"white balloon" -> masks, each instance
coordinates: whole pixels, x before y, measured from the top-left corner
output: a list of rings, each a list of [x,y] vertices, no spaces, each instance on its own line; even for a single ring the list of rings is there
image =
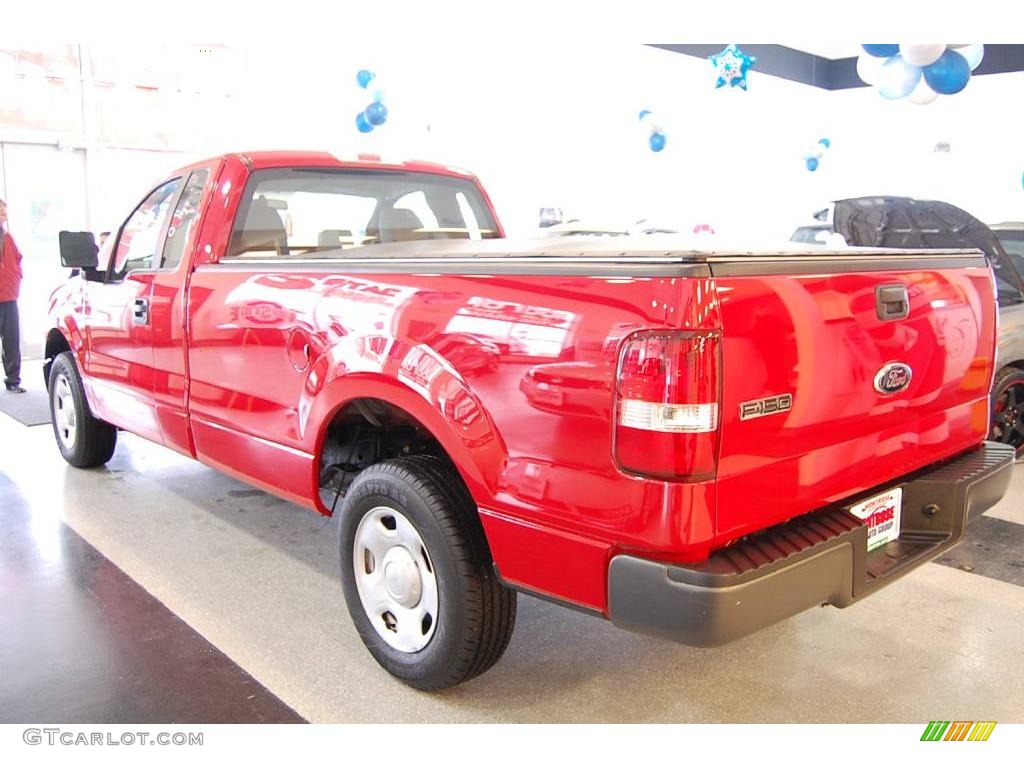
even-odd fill
[[[984,44],[970,44],[962,48],[958,51],[967,61],[972,72],[980,65],[984,55]]]
[[[653,112],[649,112],[639,120],[643,130],[650,134],[658,132],[663,132],[663,126],[660,120],[656,118]]]
[[[858,57],[857,64],[857,73],[862,81],[869,85],[877,85],[882,66],[887,59],[870,55],[871,54],[863,53]]]
[[[923,77],[908,97],[909,101],[918,105],[926,105],[932,103],[938,98],[938,94],[930,88]]]
[[[945,50],[947,44],[941,43],[936,44],[900,44],[900,54],[907,63],[917,66],[927,66],[935,62],[941,57]]]
[[[384,102],[387,100],[391,86],[386,79],[381,79],[375,77],[368,85],[366,90],[374,101]]]

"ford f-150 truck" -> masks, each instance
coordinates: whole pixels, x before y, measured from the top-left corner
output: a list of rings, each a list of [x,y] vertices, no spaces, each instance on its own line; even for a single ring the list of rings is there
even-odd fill
[[[985,441],[996,329],[993,275],[981,252],[869,249],[784,251],[692,250],[658,238],[508,242],[485,192],[473,176],[445,166],[296,152],[231,154],[183,168],[148,192],[98,253],[89,233],[62,233],[62,261],[78,272],[52,295],[45,365],[57,446],[74,467],[96,466],[112,458],[118,429],[128,430],[324,515],[338,514],[342,587],[352,619],[369,651],[386,670],[416,688],[437,690],[488,670],[502,655],[513,629],[518,590],[606,618],[622,627],[697,645],[719,645],[817,605],[849,606],[958,543],[969,521],[1002,498],[1011,477],[1013,448]]]

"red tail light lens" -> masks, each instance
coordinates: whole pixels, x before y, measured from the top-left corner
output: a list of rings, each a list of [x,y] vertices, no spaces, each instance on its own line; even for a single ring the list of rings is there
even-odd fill
[[[716,332],[681,332],[658,331],[636,334],[624,344],[620,354],[617,376],[615,450],[616,461],[623,470],[641,475],[676,481],[707,479],[714,476],[717,467],[720,385],[720,335]]]

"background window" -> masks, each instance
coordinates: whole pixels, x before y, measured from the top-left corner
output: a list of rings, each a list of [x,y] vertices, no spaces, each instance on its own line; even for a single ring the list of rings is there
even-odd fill
[[[1020,278],[1024,281],[1024,229],[1019,230],[1009,231],[1002,230],[995,232],[1008,256],[1011,263]]]

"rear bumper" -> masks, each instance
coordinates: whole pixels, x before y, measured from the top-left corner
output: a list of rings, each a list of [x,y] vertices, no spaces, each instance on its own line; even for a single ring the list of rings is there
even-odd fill
[[[697,565],[678,566],[625,555],[613,557],[609,571],[609,617],[617,626],[698,646],[712,646],[726,643],[818,605],[846,607],[958,544],[969,521],[997,503],[1009,488],[1015,452],[1008,446],[987,441],[979,448],[943,464],[893,481],[874,492],[903,487],[901,533],[898,540],[867,553],[867,525],[846,510],[849,506],[872,496],[873,492],[748,537]]]

